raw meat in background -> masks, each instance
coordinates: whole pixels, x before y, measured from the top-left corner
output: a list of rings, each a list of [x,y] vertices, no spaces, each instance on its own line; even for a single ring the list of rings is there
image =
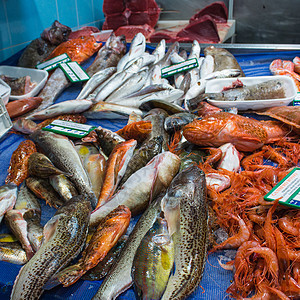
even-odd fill
[[[76,39],[85,36],[89,36],[94,33],[96,33],[100,31],[97,27],[91,26],[85,26],[76,31],[72,31],[69,36],[69,39]]]
[[[207,6],[201,10],[197,13],[193,15],[190,19],[190,23],[192,23],[197,20],[206,15],[208,15],[212,17],[216,23],[226,23],[228,19],[228,10],[225,4],[221,1],[217,1]]]
[[[135,36],[139,32],[143,34],[147,40],[155,31],[154,28],[150,26],[147,24],[144,25],[131,25],[119,27],[115,32],[115,34],[116,36],[125,35],[125,37],[127,41],[131,41]]]
[[[143,0],[145,1],[137,0],[104,0],[103,5],[103,11],[106,18],[102,28],[104,30],[111,29],[115,30],[122,26],[133,25],[143,25],[147,24],[154,28],[159,18],[160,13],[160,9],[155,0]]]

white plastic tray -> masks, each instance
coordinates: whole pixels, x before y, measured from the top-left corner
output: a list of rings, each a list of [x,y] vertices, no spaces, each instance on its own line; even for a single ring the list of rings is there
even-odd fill
[[[270,107],[287,105],[295,98],[297,94],[297,90],[295,84],[291,78],[287,76],[277,75],[279,76],[269,76],[247,77],[239,77],[238,79],[245,85],[247,86],[256,84],[271,80],[280,79],[284,81],[284,86],[286,98],[278,99],[272,99],[262,100],[258,99],[256,100],[234,101],[220,101],[207,99],[209,103],[220,108],[230,108],[235,107],[241,110],[255,110],[262,109]],[[228,86],[238,78],[224,78],[225,79],[214,79],[207,82],[206,86],[205,93],[216,93],[221,92],[224,87]]]
[[[5,106],[8,103],[10,95],[11,89],[9,85],[4,82],[4,81],[0,79],[0,99],[1,97],[4,104]]]
[[[9,99],[13,100],[24,99],[22,98],[32,97],[36,96],[44,86],[46,82],[48,77],[48,73],[47,71],[28,68],[17,67],[13,66],[0,66],[0,75],[5,75],[18,78],[19,77],[27,76],[27,75],[31,77],[31,81],[37,82],[37,86],[29,93],[22,95],[18,96],[10,95]]]
[[[12,128],[12,123],[2,99],[4,99],[0,97],[0,140],[2,140],[2,139],[7,132]]]

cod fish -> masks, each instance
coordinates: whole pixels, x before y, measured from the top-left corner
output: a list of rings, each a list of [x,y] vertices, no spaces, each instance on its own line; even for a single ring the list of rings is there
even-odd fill
[[[44,228],[44,235],[45,239],[41,247],[27,264],[22,267],[14,283],[11,295],[11,300],[20,300],[39,299],[43,292],[43,287],[50,278],[60,269],[67,265],[73,259],[77,256],[84,246],[88,231],[88,225],[91,208],[89,201],[84,200],[82,196],[78,196],[69,201],[67,204],[58,209],[56,213],[47,223]]]
[[[129,177],[126,182],[118,192],[105,204],[92,212],[90,222],[90,226],[95,227],[99,222],[99,221],[119,205],[124,205],[129,208],[133,216],[145,210],[152,198],[159,194],[162,190],[167,188],[178,171],[180,164],[180,160],[178,156],[170,152],[165,152],[156,156],[144,167],[140,169]]]
[[[0,224],[6,212],[12,209],[14,206],[16,202],[17,196],[17,185],[13,184],[7,184],[0,187]]]
[[[96,294],[93,298],[93,300],[109,300],[116,299],[118,295],[127,290],[132,284],[132,280],[131,271],[134,258],[136,251],[147,231],[151,228],[161,211],[161,200],[162,196],[158,196],[154,201],[152,201],[147,209],[140,218],[134,228],[123,248],[122,251],[115,262],[112,266]]]
[[[96,266],[99,262],[103,260],[111,248],[116,244],[119,239],[127,230],[130,220],[131,214],[129,209],[125,206],[120,205],[106,217],[101,222],[98,226],[85,250],[83,251],[82,256],[76,264],[70,266],[56,274],[47,284],[51,288],[60,283],[65,287],[67,287],[73,284],[81,278],[87,271]]]
[[[96,196],[92,190],[91,184],[87,174],[82,164],[82,162],[73,144],[67,137],[57,134],[40,130],[36,130],[31,136],[34,141],[40,146],[49,158],[54,164],[58,168],[70,175],[70,179],[74,184],[80,194],[81,194],[91,201],[92,206],[95,207],[97,202]]]
[[[182,171],[174,178],[161,202],[161,206],[168,223],[168,230],[174,241],[175,253],[175,272],[170,277],[165,291],[161,299],[184,299],[194,291],[201,281],[206,259],[207,245],[207,230],[208,218],[206,198],[206,183],[204,174],[197,166],[193,166]]]
[[[161,297],[166,287],[174,262],[174,244],[169,234],[166,220],[160,217],[158,217],[156,221],[143,238],[137,250],[133,260],[132,275],[135,291],[139,299],[148,299],[159,300]]]

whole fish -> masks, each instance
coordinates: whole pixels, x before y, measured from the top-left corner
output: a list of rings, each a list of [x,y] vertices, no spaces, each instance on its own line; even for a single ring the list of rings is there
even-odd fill
[[[131,139],[127,141],[122,142],[115,146],[108,159],[106,163],[105,172],[102,186],[96,209],[110,201],[110,199],[117,187],[121,179],[125,173],[127,166],[133,154],[135,148],[137,144],[136,140]]]
[[[123,98],[127,96],[140,90],[144,85],[146,81],[148,73],[148,69],[144,69],[134,75],[124,82],[124,84],[120,86],[117,90],[113,91],[106,99],[107,102],[110,102],[114,100],[114,99]]]
[[[152,129],[152,125],[150,121],[141,120],[141,121],[134,122],[126,125],[122,128],[115,132],[118,134],[126,140],[133,139],[134,139],[139,143],[143,142],[148,136],[150,133]]]
[[[49,177],[49,182],[55,191],[63,198],[65,202],[69,201],[71,198],[78,195],[78,193],[76,189],[70,180],[63,174],[59,174],[57,175],[53,175]]]
[[[64,202],[59,195],[53,188],[50,184],[48,180],[46,179],[34,177],[28,177],[26,180],[26,184],[29,189],[39,198],[45,200],[46,204],[55,208],[57,208],[63,204]]]
[[[72,285],[89,270],[97,265],[107,254],[112,247],[116,244],[118,240],[127,230],[130,220],[131,214],[129,209],[125,206],[120,205],[100,222],[88,245],[82,254],[82,256],[76,264],[70,266],[56,274],[47,284],[52,287],[57,284],[61,283],[65,287]]]
[[[31,97],[27,98],[21,99],[17,101],[11,101],[6,105],[6,109],[11,119],[12,118],[18,117],[38,107],[41,103],[43,99],[40,97]]]
[[[106,276],[113,264],[117,259],[121,252],[128,238],[128,236],[127,235],[123,235],[118,241],[116,244],[107,254],[94,268],[90,269],[87,273],[83,275],[82,279],[85,280],[93,280],[91,281],[99,280]]]
[[[193,121],[197,116],[193,114],[186,112],[182,112],[184,113],[179,113],[166,117],[165,121],[164,122],[164,126],[165,130],[169,133],[173,133],[175,131],[181,130],[183,127]]]
[[[35,211],[37,215],[41,213],[41,207],[39,199],[29,190],[24,181],[21,185],[18,193],[16,202],[14,208],[18,210],[23,209],[30,209]]]
[[[104,101],[99,101],[87,111],[83,113],[84,116],[89,119],[128,119],[129,115],[134,111],[137,115],[142,116],[143,115],[143,111],[138,108],[125,106],[123,105],[108,102]]]
[[[278,99],[286,97],[284,85],[285,86],[284,80],[279,79],[277,80],[271,80],[257,84],[230,89],[222,91],[219,93],[206,93],[202,95],[201,99],[209,99],[219,101],[242,101],[253,100],[262,99],[260,100],[269,99]]]
[[[7,184],[0,187],[0,224],[5,214],[6,213],[13,208],[16,202],[17,198],[17,186],[14,184]]]
[[[103,47],[99,50],[95,59],[92,64],[88,67],[86,71],[89,76],[92,76],[98,72],[104,69],[113,67],[117,67],[119,60],[123,57],[126,52],[126,44],[125,37],[123,36],[118,36],[116,37],[113,32],[112,34],[106,42],[104,47]]]
[[[221,48],[217,48],[213,46],[209,46],[204,49],[204,54],[206,58],[207,54],[212,56],[214,60],[214,67],[213,71],[221,71],[225,69],[239,69],[241,72],[241,77],[244,77],[245,75],[241,68],[236,59],[228,50]]]
[[[121,142],[123,142],[126,140],[125,139],[121,137],[116,133],[108,129],[102,128],[100,125],[99,127],[95,129],[95,131],[97,135],[99,144],[103,151],[106,156],[109,156],[115,146]]]
[[[24,214],[29,210],[27,209],[20,209],[22,210],[11,209],[6,213],[5,217],[5,221],[8,226],[13,234],[18,239],[26,253],[27,258],[30,259],[32,258],[34,254],[34,250],[33,250],[29,240],[28,237],[27,223],[24,218]]]
[[[146,41],[145,36],[141,33],[137,33],[135,37],[134,37],[132,41],[128,52],[122,57],[118,63],[117,68],[117,72],[124,70],[125,65],[131,60],[142,55],[145,51],[146,47]]]
[[[164,124],[165,120],[168,115],[168,114],[165,110],[158,108],[150,110],[145,116],[144,119],[146,121],[151,121],[152,125],[152,130],[149,136],[144,142],[145,143],[149,140],[154,137],[161,136],[163,137],[162,148],[164,151],[168,151],[167,143],[169,140],[169,136],[167,132],[166,132],[164,128]]]
[[[100,101],[104,101],[109,95],[123,84],[124,84],[126,80],[133,76],[135,74],[140,70],[142,66],[143,60],[142,58],[138,58],[135,62],[126,69],[120,72],[118,72],[111,76],[105,83],[100,86],[102,87],[100,90],[97,94],[94,101],[96,102]]]
[[[204,59],[200,69],[200,79],[203,79],[210,75],[210,74],[214,72],[214,57],[211,55],[207,54]]]
[[[144,167],[140,169],[130,176],[122,187],[110,200],[110,201],[92,212],[90,223],[92,227],[97,225],[99,221],[119,205],[124,205],[129,208],[133,216],[145,210],[151,199],[157,195],[170,184],[171,181],[179,169],[180,161],[178,156],[169,152],[165,152],[156,156]]]
[[[127,290],[132,285],[132,281],[131,270],[135,254],[138,247],[141,241],[147,232],[152,226],[161,211],[161,197],[157,197],[157,198],[149,204],[149,206],[139,219],[128,239],[122,251],[115,262],[112,266],[96,294],[93,298],[93,300],[109,300],[116,299],[118,295]]]
[[[174,244],[169,234],[166,220],[160,217],[158,217],[156,221],[143,238],[137,250],[133,260],[132,271],[132,276],[134,284],[134,288],[139,299],[148,299],[159,300],[161,297],[166,287],[174,262]]]
[[[171,55],[170,59],[173,65],[174,64],[175,64],[183,62],[186,60],[187,60],[187,52],[184,50],[179,53],[175,52]],[[174,74],[174,83],[176,88],[180,88],[180,84],[181,85],[185,75],[184,73]],[[188,73],[187,73],[185,74],[190,74]],[[191,77],[191,74],[190,75]]]
[[[138,107],[144,103],[145,102],[147,102],[151,100],[162,100],[162,99],[168,102],[175,102],[183,96],[183,91],[179,89],[166,89],[164,90],[146,94],[143,96],[132,96],[132,95],[125,98],[119,99],[115,99],[114,102],[115,103],[127,106],[134,107]]]
[[[190,73],[186,73],[182,79],[180,83],[179,89],[183,90],[184,94],[185,95],[191,86],[191,75]],[[176,86],[176,81],[175,84]]]
[[[198,41],[194,39],[190,53],[188,57],[188,59],[196,58],[198,60],[200,56],[200,53],[201,49]],[[200,78],[200,71],[198,67],[197,67],[188,71],[189,74],[191,74],[191,86],[197,82]]]
[[[168,49],[166,54],[165,54],[163,58],[153,65],[152,64],[152,68],[153,68],[157,65],[161,67],[162,68],[171,65],[171,55],[172,57],[173,53],[177,53],[179,50],[179,44],[178,42],[174,42]]]
[[[143,60],[142,61],[140,68],[146,67],[146,66],[150,65],[155,62],[156,58],[155,56],[150,54],[146,52],[145,53],[127,62],[125,66],[124,65],[124,70],[126,70],[128,68],[135,62],[139,59]]]
[[[106,160],[103,155],[99,153],[100,154],[93,154],[86,158],[84,162],[84,166],[88,174],[91,181],[93,191],[94,191],[96,197],[99,198],[104,179],[104,175],[105,167]]]
[[[146,142],[138,149],[135,152],[131,158],[129,162],[126,170],[124,175],[121,180],[119,186],[122,186],[127,180],[130,176],[138,170],[143,167],[154,157],[160,153],[161,153],[162,148],[162,144],[163,138],[160,136],[156,136],[158,137],[154,137]]]
[[[73,259],[77,256],[84,246],[88,230],[88,225],[91,208],[89,201],[85,200],[80,196],[74,198],[65,205],[58,209],[54,216],[46,223],[44,230],[44,235],[45,239],[41,247],[34,256],[20,271],[14,283],[11,295],[12,300],[38,299],[42,295],[44,284],[60,269],[67,265]]]
[[[55,167],[48,157],[41,153],[37,152],[31,154],[28,160],[28,169],[29,175],[43,178],[47,178],[52,175],[56,175],[63,174],[64,172]]]
[[[176,101],[173,103],[170,102],[165,100],[149,100],[147,101],[142,103],[139,107],[141,109],[147,111],[149,111],[153,109],[161,109],[165,110],[168,114],[174,114],[184,112],[186,111],[179,105],[175,103],[178,103],[178,101]],[[178,99],[178,100],[182,101],[179,99]]]
[[[175,272],[170,277],[165,291],[161,299],[183,299],[190,295],[200,283],[205,265],[207,248],[207,229],[208,217],[206,205],[206,185],[204,173],[195,165],[182,171],[174,178],[162,200],[161,205],[168,223],[168,229],[174,240],[175,254]]]
[[[37,130],[30,136],[43,150],[52,162],[60,169],[65,172],[70,176],[70,180],[73,182],[79,193],[83,195],[89,199],[93,207],[95,207],[97,200],[92,190],[91,184],[87,174],[82,164],[82,162],[73,144],[67,137],[47,131]]]
[[[27,117],[33,120],[43,120],[61,115],[62,114],[70,114],[81,113],[89,109],[92,105],[93,104],[91,100],[83,99],[80,100],[69,100],[54,104],[44,109],[39,111],[32,114],[31,113],[29,117]]]
[[[26,253],[22,248],[19,242],[0,242],[0,261],[10,262],[9,263],[21,265],[25,264],[28,260],[26,254]]]
[[[17,148],[13,153],[10,160],[10,164],[8,170],[8,175],[5,180],[5,183],[13,183],[17,185],[20,185],[28,176],[28,160],[32,153],[37,152],[36,147],[34,143],[30,140],[26,140],[21,142]]]
[[[93,75],[86,83],[79,94],[76,99],[84,99],[90,95],[98,86],[102,84],[116,72],[116,67],[110,67],[108,68],[102,69]]]

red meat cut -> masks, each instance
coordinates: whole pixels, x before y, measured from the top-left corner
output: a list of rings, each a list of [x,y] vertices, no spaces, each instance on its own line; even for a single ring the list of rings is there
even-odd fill
[[[220,1],[217,1],[207,6],[197,13],[190,18],[190,23],[192,23],[196,21],[205,15],[207,15],[211,16],[214,20],[215,22],[220,23],[226,23],[228,19],[228,10],[224,2]]]
[[[115,32],[116,37],[117,36],[121,35],[125,35],[126,39],[126,41],[131,41],[137,33],[141,32],[145,37],[147,39],[154,31],[154,29],[150,26],[147,24],[143,25],[131,25],[119,27]]]
[[[103,5],[103,11],[106,18],[102,28],[104,30],[111,29],[115,30],[122,26],[133,25],[142,25],[147,24],[154,28],[159,18],[160,9],[155,1],[156,0],[104,0]]]
[[[205,15],[186,26],[185,28],[178,32],[176,40],[184,42],[188,42],[191,41],[196,40],[201,43],[218,43],[220,40],[216,24],[214,20],[211,16],[207,15]]]

